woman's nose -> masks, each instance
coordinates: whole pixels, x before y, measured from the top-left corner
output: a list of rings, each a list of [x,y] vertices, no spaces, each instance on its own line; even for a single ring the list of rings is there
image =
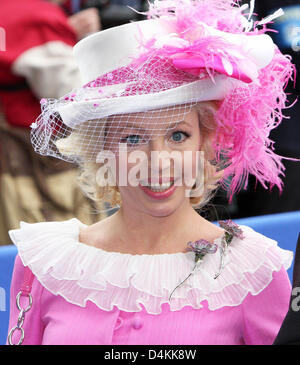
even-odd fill
[[[149,145],[149,152],[154,151],[160,152],[163,151],[167,151],[168,149],[168,148],[165,142],[165,138],[164,136],[160,136],[150,140]]]
[[[156,169],[163,170],[168,169],[170,168],[172,163],[171,162],[170,153],[172,152],[168,146],[167,147],[166,141],[164,136],[160,137],[160,136],[153,139],[151,140],[148,145],[148,163],[150,163],[151,169]]]

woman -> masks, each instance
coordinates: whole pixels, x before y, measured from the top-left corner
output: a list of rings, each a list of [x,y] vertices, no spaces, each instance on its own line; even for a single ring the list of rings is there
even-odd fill
[[[234,6],[232,1],[159,1],[150,6],[149,14],[153,19],[122,26],[91,36],[76,45],[75,55],[87,84],[57,101],[43,100],[43,112],[32,128],[32,140],[35,151],[78,163],[81,167],[80,186],[94,200],[107,201],[119,210],[115,214],[88,227],[75,218],[66,221],[29,224],[22,221],[20,229],[8,232],[19,251],[13,276],[9,343],[15,343],[25,333],[24,344],[272,344],[288,309],[291,286],[286,271],[292,260],[292,252],[280,248],[277,243],[245,226],[239,227],[230,221],[221,222],[219,227],[205,220],[193,209],[203,207],[219,184],[227,185],[229,197],[247,184],[248,173],[254,174],[264,186],[268,183],[281,187],[282,163],[273,150],[267,134],[280,122],[286,99],[283,86],[293,74],[291,60],[282,55],[264,31],[264,21],[260,32],[242,13],[247,7]],[[18,310],[15,306],[15,298],[21,287],[19,299],[30,294],[33,300],[17,328]]]

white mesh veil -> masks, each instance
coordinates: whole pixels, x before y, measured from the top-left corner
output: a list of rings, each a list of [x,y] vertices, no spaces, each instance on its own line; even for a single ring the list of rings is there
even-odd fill
[[[69,162],[96,161],[96,157],[99,152],[106,150],[118,153],[120,143],[125,143],[126,137],[131,135],[136,136],[136,142],[143,144],[157,136],[165,134],[169,128],[174,128],[176,124],[184,119],[185,114],[189,112],[199,97],[199,89],[189,87],[194,82],[199,82],[199,77],[195,77],[175,68],[168,60],[154,57],[147,60],[141,65],[132,64],[104,75],[80,88],[57,100],[49,99],[42,99],[42,113],[32,126],[31,139],[35,151],[43,155],[47,155],[62,159]],[[175,88],[181,91],[179,104],[169,98],[174,98],[174,94],[169,95],[167,91]]]

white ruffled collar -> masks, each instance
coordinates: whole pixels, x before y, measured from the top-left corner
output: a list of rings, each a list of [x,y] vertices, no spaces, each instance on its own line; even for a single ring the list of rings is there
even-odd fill
[[[275,241],[260,234],[246,226],[240,226],[244,235],[243,241],[235,236],[230,244],[222,274],[215,280],[214,277],[219,268],[220,258],[219,250],[214,254],[207,254],[198,268],[186,282],[177,288],[169,302],[168,297],[175,287],[186,278],[194,266],[195,256],[194,252],[148,255],[149,254],[136,255],[110,252],[79,242],[80,229],[87,226],[76,218],[60,222],[46,222],[32,223],[20,222],[20,228],[9,231],[10,237],[18,249],[21,260],[25,266],[29,266],[36,277],[47,290],[56,295],[60,295],[69,302],[84,307],[87,301],[92,301],[100,308],[107,311],[112,310],[114,306],[123,311],[134,312],[143,310],[142,305],[149,314],[159,314],[162,310],[162,304],[169,303],[170,310],[176,311],[186,306],[201,308],[203,300],[207,300],[209,310],[214,310],[227,306],[238,306],[248,293],[257,294],[265,288],[272,280],[272,272],[280,270],[283,265],[287,270],[292,263],[293,252],[280,248]],[[219,247],[221,243],[221,236],[214,241]]]

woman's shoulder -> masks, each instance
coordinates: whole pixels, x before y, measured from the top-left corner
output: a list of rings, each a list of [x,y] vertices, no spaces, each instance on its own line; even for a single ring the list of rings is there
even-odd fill
[[[31,267],[31,262],[47,261],[47,256],[50,261],[52,256],[55,256],[58,251],[65,248],[70,250],[70,246],[73,246],[77,241],[78,235],[80,228],[86,226],[86,225],[76,218],[71,218],[63,221],[53,221],[29,223],[30,222],[20,221],[19,228],[9,230],[8,233],[13,244],[17,247],[19,256],[24,266],[28,266]]]
[[[69,234],[72,230],[74,233],[74,227],[87,226],[76,218],[71,218],[66,220],[60,221],[45,221],[30,223],[31,222],[20,221],[19,228],[14,229],[7,231],[13,243],[18,246],[20,242],[25,241],[32,241],[36,238],[41,237],[42,241],[53,236],[57,237],[60,235],[64,236]]]
[[[108,217],[92,225],[88,226],[76,218],[60,221],[29,223],[22,221],[20,223],[20,228],[9,231],[9,235],[13,243],[17,246],[19,253],[23,259],[32,255],[42,256],[41,252],[61,250],[61,252],[84,251],[90,252],[91,248],[96,249],[93,252],[113,254],[117,257],[118,252],[111,252],[109,244],[114,231],[114,222],[112,217]],[[226,253],[224,261],[224,277],[227,271],[237,270],[241,273],[246,272],[253,273],[263,266],[278,271],[283,265],[287,270],[290,266],[293,259],[293,252],[285,249],[281,248],[277,241],[263,235],[248,226],[242,225],[238,226],[233,221],[220,221],[219,226],[213,223],[206,221],[205,236],[198,238],[200,239],[215,243],[217,247],[217,252],[213,255],[206,255],[203,265],[205,268],[205,263],[213,262],[217,264],[220,256],[224,248],[224,240],[227,231],[233,237],[226,245]],[[145,257],[164,257],[171,256],[173,254],[157,255],[130,255],[128,256]],[[120,252],[119,257],[123,256]]]
[[[285,285],[290,287],[286,270],[291,266],[293,258],[293,252],[280,247],[278,242],[256,231],[251,227],[244,225],[238,225],[231,221],[220,221],[220,226],[226,230],[222,238],[213,241],[219,247],[215,254],[211,255],[206,255],[198,271],[198,276],[194,276],[194,290],[198,296],[207,300],[209,309],[213,310],[218,309],[224,306],[237,306],[242,303],[249,293],[254,297],[266,289],[276,276],[275,272],[284,277]],[[202,284],[204,279],[205,285]]]
[[[248,273],[254,275],[258,273],[278,271],[283,267],[287,270],[291,265],[293,258],[293,253],[292,251],[281,248],[277,241],[264,235],[245,225],[236,225],[233,222],[233,231],[231,231],[233,238],[228,244],[227,247],[228,252],[225,270],[227,265],[231,271],[235,269],[243,273]]]
[[[161,312],[161,306],[165,303],[169,303],[171,310],[179,310],[187,305],[200,309],[205,299],[211,311],[226,306],[235,306],[240,305],[249,292],[254,295],[259,293],[271,283],[273,274],[281,269],[290,267],[294,254],[279,247],[278,243],[247,226],[239,226],[243,236],[234,236],[226,250],[223,270],[216,279],[216,274],[220,267],[223,237],[218,237],[213,242],[219,247],[215,253],[205,255],[199,266],[186,282],[175,291],[170,301],[169,296],[176,286],[188,276],[195,263],[195,252],[149,255],[135,255],[110,252],[80,242],[80,230],[89,227],[76,218],[60,222],[21,223],[20,228],[9,232],[12,239],[18,248],[23,264],[30,267],[43,286],[55,295],[59,295],[72,303],[84,306],[87,300],[91,300],[104,310],[111,310],[111,303],[116,303],[117,307],[130,311],[141,311],[141,301],[149,313],[156,314]],[[95,226],[98,233],[105,226],[104,222]],[[90,227],[88,232],[92,232]]]

